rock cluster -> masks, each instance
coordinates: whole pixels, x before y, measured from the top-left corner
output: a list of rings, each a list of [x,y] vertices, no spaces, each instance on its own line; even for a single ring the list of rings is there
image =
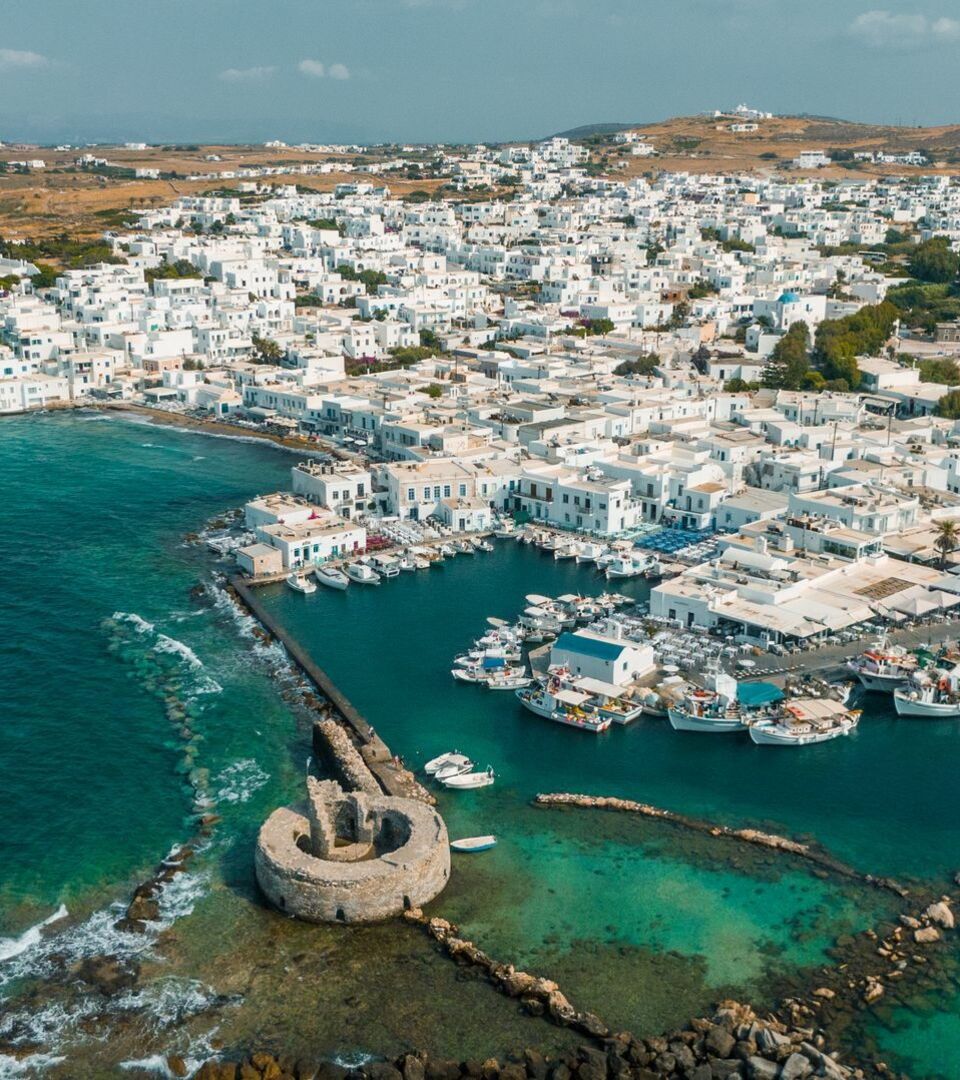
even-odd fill
[[[195,1075],[195,1080],[529,1080],[656,1080],[668,1077],[685,1080],[806,1080],[817,1076],[831,1080],[854,1080],[865,1075],[840,1063],[807,1031],[794,1031],[777,1021],[758,1017],[749,1006],[733,1001],[722,1001],[712,1017],[693,1020],[687,1028],[664,1036],[639,1039],[627,1033],[598,1035],[594,1042],[552,1059],[531,1048],[502,1061],[493,1058],[460,1062],[436,1059],[425,1054],[406,1054],[393,1061],[371,1062],[351,1071],[332,1063],[298,1061],[257,1052],[240,1063],[206,1062]]]
[[[901,897],[908,896],[908,890],[892,879],[862,873],[848,866],[828,853],[808,845],[777,835],[750,828],[736,829],[711,823],[647,804],[615,797],[591,796],[573,793],[537,794],[535,806],[591,808],[631,813],[667,821],[684,828],[717,837],[724,837],[790,854],[809,861],[826,871],[892,892]]]
[[[374,778],[342,725],[331,719],[317,721],[314,725],[313,734],[313,746],[315,754],[323,759],[331,768],[346,790],[364,792],[373,795],[382,795],[380,786]]]

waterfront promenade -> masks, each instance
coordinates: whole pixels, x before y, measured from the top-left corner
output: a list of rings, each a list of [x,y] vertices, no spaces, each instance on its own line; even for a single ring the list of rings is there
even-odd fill
[[[799,653],[782,656],[767,654],[755,659],[755,667],[737,676],[742,681],[779,675],[838,672],[843,669],[846,661],[856,656],[876,639],[876,635],[864,635],[856,641],[833,645],[825,645]],[[913,648],[940,645],[947,641],[960,639],[960,619],[930,625],[891,631],[886,635],[888,643]]]

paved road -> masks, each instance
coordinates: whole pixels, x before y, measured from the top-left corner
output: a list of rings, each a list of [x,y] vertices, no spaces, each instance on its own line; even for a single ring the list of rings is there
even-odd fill
[[[795,672],[813,672],[842,667],[847,660],[857,655],[876,640],[876,636],[867,634],[854,642],[836,645],[826,645],[800,653],[781,656],[769,654],[754,659],[756,666],[747,673],[740,674],[741,678],[764,677],[768,675]],[[887,635],[889,643],[915,647],[930,644],[937,645],[945,641],[960,639],[960,619],[914,629],[893,631]]]

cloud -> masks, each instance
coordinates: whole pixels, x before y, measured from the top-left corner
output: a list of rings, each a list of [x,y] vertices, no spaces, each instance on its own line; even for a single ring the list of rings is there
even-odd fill
[[[335,63],[327,65],[316,59],[303,59],[298,65],[299,73],[312,78],[322,78],[327,77],[331,79],[340,81],[347,80],[351,77],[350,71],[344,63]]]
[[[236,68],[229,68],[221,71],[218,76],[220,80],[228,82],[249,82],[262,81],[271,77],[275,71],[275,66],[265,65],[240,69]]]
[[[879,48],[913,48],[929,45],[943,44],[960,41],[960,21],[946,17],[932,19],[923,14],[903,14],[882,10],[872,10],[859,15],[848,28],[851,35],[870,47]]]
[[[35,52],[26,50],[17,50],[6,48],[0,48],[0,70],[28,69],[47,66],[49,62],[47,57]]]

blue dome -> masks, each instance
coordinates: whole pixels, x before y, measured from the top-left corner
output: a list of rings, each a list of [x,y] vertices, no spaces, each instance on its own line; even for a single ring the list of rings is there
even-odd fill
[[[797,293],[790,291],[785,291],[779,298],[778,302],[783,304],[799,302],[800,298]]]

